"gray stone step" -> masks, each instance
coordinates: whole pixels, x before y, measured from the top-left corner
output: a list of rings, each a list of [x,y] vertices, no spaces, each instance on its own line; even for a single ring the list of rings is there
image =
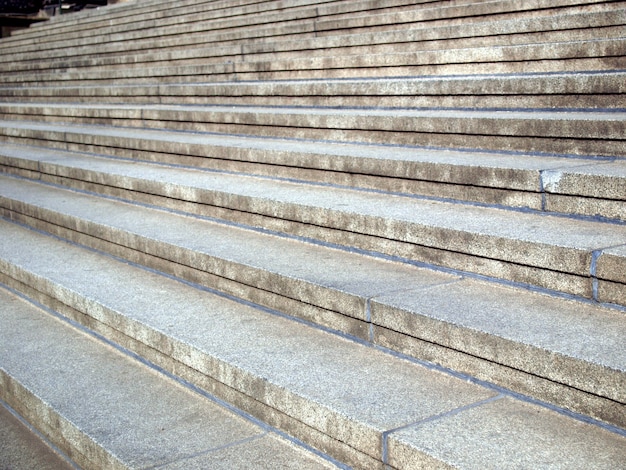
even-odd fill
[[[623,312],[584,301],[574,301],[485,282],[460,273],[435,271],[412,265],[248,230],[231,225],[94,197],[7,177],[0,177],[2,213],[20,222],[212,288],[368,342],[441,364],[515,390],[621,426],[626,422],[623,392],[624,371],[622,342]],[[560,323],[559,335],[544,335]],[[606,261],[602,254],[597,261],[599,272]],[[34,282],[30,277],[20,280],[26,287]],[[23,251],[9,248],[16,256]],[[611,266],[619,276],[620,267]],[[2,272],[11,272],[13,268],[5,267]],[[615,250],[608,254],[620,256]]]
[[[207,38],[207,44],[182,46],[176,41],[168,41],[160,49],[156,43],[148,53],[107,56],[100,53],[100,47],[92,47],[87,56],[76,55],[73,47],[69,57],[62,56],[55,60],[47,51],[36,51],[30,54],[21,54],[13,60],[4,64],[0,69],[4,73],[19,73],[58,69],[64,70],[69,67],[85,69],[104,66],[113,68],[150,66],[189,65],[230,60],[258,61],[269,58],[273,60],[309,55],[314,51],[323,51],[323,55],[360,55],[396,53],[403,50],[434,50],[466,48],[472,46],[492,46],[616,38],[621,37],[626,19],[626,10],[615,8],[594,12],[583,12],[545,17],[509,20],[473,22],[456,25],[417,25],[411,29],[344,35],[336,34],[295,41],[269,42],[220,45]],[[105,42],[101,46],[105,49],[111,43]]]
[[[317,9],[317,17],[331,16],[335,18],[347,13],[352,14],[367,12],[370,16],[383,12],[413,9],[421,3],[428,3],[430,7],[444,2],[437,2],[401,0],[363,0],[347,2],[338,0],[292,0],[288,2],[251,0],[247,1],[220,1],[200,2],[196,1],[179,2],[174,3],[168,2],[159,2],[151,6],[145,2],[136,2],[124,9],[120,8],[98,14],[65,16],[62,21],[52,21],[43,28],[22,31],[19,43],[26,39],[31,41],[37,38],[51,38],[69,33],[73,35],[98,32],[108,34],[143,29],[148,25],[155,25],[161,29],[186,23],[195,23],[201,21],[222,21],[227,18],[240,18],[246,15],[257,15],[272,12],[290,12],[299,9],[312,11],[312,7]]]
[[[4,102],[0,104],[0,118],[10,120],[20,119],[37,120],[53,123],[92,124],[145,128],[153,128],[305,139],[310,140],[420,146],[428,147],[509,151],[550,155],[580,155],[622,158],[626,153],[624,134],[626,127],[626,113],[622,110],[578,110],[514,109],[494,110],[472,109],[392,109],[248,106],[158,104],[85,104]]]
[[[307,106],[369,108],[519,108],[545,109],[554,108],[567,109],[622,108],[626,93],[626,73],[622,71],[607,71],[603,73],[583,72],[555,74],[499,74],[468,76],[447,76],[336,80],[301,80],[168,84],[155,82],[142,85],[121,85],[109,84],[102,86],[76,85],[47,86],[43,84],[28,86],[0,86],[0,101],[41,102],[108,102],[141,103],[281,106]]]
[[[626,166],[622,160],[604,160],[561,157],[542,157],[493,153],[461,152],[400,147],[340,144],[208,134],[191,135],[183,132],[111,128],[106,129],[90,126],[59,126],[25,122],[19,123],[0,121],[0,139],[6,143],[0,151],[0,162],[5,171],[35,178],[62,178],[71,176],[72,180],[64,180],[64,184],[77,184],[78,172],[82,172],[83,185],[93,181],[90,191],[103,191],[93,159],[88,156],[63,153],[63,149],[69,148],[129,159],[290,179],[434,198],[481,203],[506,208],[525,208],[533,210],[601,218],[618,222],[626,222]],[[43,143],[51,148],[14,146],[9,142],[38,145]]]
[[[112,42],[158,40],[164,37],[177,37],[191,34],[196,35],[214,34],[215,31],[235,37],[241,36],[256,37],[255,29],[273,27],[274,35],[267,31],[260,37],[273,37],[279,35],[298,35],[304,33],[313,33],[320,30],[315,23],[326,18],[331,18],[336,22],[331,25],[333,29],[337,29],[337,21],[343,21],[341,16],[347,14],[354,15],[378,16],[378,23],[386,24],[386,14],[376,15],[380,8],[384,8],[387,2],[392,8],[399,3],[407,5],[406,1],[387,1],[383,3],[364,0],[347,2],[331,1],[332,2],[304,0],[287,5],[283,2],[262,2],[242,7],[236,4],[226,4],[225,8],[217,10],[207,9],[205,5],[192,5],[179,10],[171,9],[163,15],[158,14],[154,17],[144,14],[137,15],[132,24],[106,23],[99,27],[93,27],[87,37],[80,27],[76,31],[71,29],[57,36],[41,34],[37,37],[7,43],[8,52],[19,53],[36,50],[35,44],[42,50],[53,51],[58,44],[81,47],[100,44],[104,38]],[[409,9],[424,8],[419,3],[411,2]],[[464,7],[471,7],[474,2],[470,1]],[[435,2],[440,8],[442,2]]]
[[[8,291],[0,288],[0,338],[3,346],[0,350],[0,394],[3,399],[72,459],[81,468],[220,468],[286,468],[329,469],[337,466],[312,453],[294,445],[276,433],[209,400],[124,354],[26,302]]]
[[[146,20],[130,27],[107,24],[104,28],[92,27],[88,36],[81,31],[71,31],[56,38],[43,35],[35,48],[26,37],[22,47],[14,42],[0,43],[0,47],[5,43],[11,52],[21,54],[29,51],[46,50],[53,55],[58,54],[59,45],[74,49],[109,42],[126,43],[127,51],[139,48],[152,49],[164,38],[177,38],[187,45],[204,41],[207,34],[215,35],[216,30],[221,38],[230,40],[274,38],[278,35],[300,36],[306,34],[315,36],[329,32],[334,35],[341,31],[353,31],[376,28],[380,30],[427,21],[436,24],[442,20],[467,22],[486,15],[494,15],[498,18],[537,16],[545,15],[549,11],[553,13],[594,9],[598,1],[579,2],[570,0],[547,1],[541,0],[526,3],[522,6],[510,0],[503,0],[495,2],[479,2],[471,0],[460,2],[428,2],[424,4],[411,5],[408,11],[377,14],[377,9],[386,4],[368,1],[332,2],[326,5],[295,4],[295,8],[284,8],[283,2],[275,3],[266,13],[247,8],[253,15],[228,18],[222,18],[209,11],[209,20],[203,20],[203,15],[198,13],[172,17],[173,25],[161,25],[169,19]],[[270,11],[279,5],[279,13]],[[600,9],[612,8],[602,5]],[[359,15],[359,10],[364,10],[363,14]]]
[[[484,384],[384,352],[223,297],[2,221],[0,243],[6,281],[18,288],[27,279],[27,294],[89,328],[206,390],[356,468],[380,468],[387,463],[397,468],[436,467],[476,468],[499,467],[516,461],[523,469],[549,465],[555,468],[619,468],[626,455],[626,433],[617,428],[601,427]],[[205,425],[217,419],[205,415],[225,413],[204,406],[206,401],[187,392],[140,366],[54,318],[33,310],[20,300],[3,293],[1,340],[13,354],[2,354],[3,379],[27,402],[44,392],[63,397],[47,400],[48,408],[63,411],[105,439],[118,436],[106,432],[112,421],[94,419],[94,407],[100,416],[113,405],[127,419],[150,409],[160,410],[155,424],[141,423],[141,427],[190,436],[182,439],[149,432],[138,439],[138,430],[125,424],[133,444],[161,448],[153,440],[177,444],[173,452],[181,453],[180,441],[207,449],[203,436],[217,437]],[[66,370],[71,366],[82,381],[76,385],[81,409],[64,395],[68,389],[49,384],[40,370]],[[252,443],[249,435],[263,437],[262,430],[235,426],[238,442]],[[175,416],[169,418],[160,402],[175,405]],[[603,362],[609,358],[623,365],[623,358],[602,353]],[[181,426],[183,408],[190,415],[186,426]],[[153,449],[140,456],[145,460],[156,458]],[[113,439],[113,443],[126,448],[129,440]],[[292,463],[279,450],[269,454]],[[222,428],[218,438],[228,437]],[[202,432],[194,432],[195,426],[202,426]],[[609,328],[607,334],[621,335]]]
[[[149,83],[157,79],[164,83],[255,80],[342,78],[466,74],[509,73],[534,73],[615,70],[626,69],[623,38],[509,45],[488,47],[475,47],[425,51],[332,56],[322,51],[317,55],[273,60],[265,59],[246,61],[225,59],[221,62],[197,65],[128,67],[91,70],[70,69],[51,72],[41,71],[18,74],[7,74],[4,78],[6,84],[18,84],[31,85],[36,82],[56,85],[101,84],[112,82],[119,84]]]
[[[151,204],[161,204],[243,224],[340,245],[409,259],[414,261],[538,287],[603,302],[622,303],[626,260],[622,255],[605,256],[603,251],[626,245],[626,226],[622,225],[521,212],[337,188],[224,174],[192,174],[182,171],[177,182],[173,173],[163,172],[155,183],[130,168],[130,176],[101,173],[94,177],[94,184],[68,183],[117,195]],[[3,178],[3,207],[7,210],[34,212],[43,201],[23,196],[30,184]],[[76,170],[78,180],[84,170]],[[613,263],[610,269],[603,266],[609,262]],[[21,209],[22,197],[26,205]],[[64,182],[64,177],[54,181]]]

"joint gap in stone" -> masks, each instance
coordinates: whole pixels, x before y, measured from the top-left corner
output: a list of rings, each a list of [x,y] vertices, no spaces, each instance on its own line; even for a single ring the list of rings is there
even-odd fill
[[[388,439],[391,434],[413,427],[454,416],[465,411],[473,409],[501,399],[506,397],[501,393],[494,396],[472,403],[441,413],[410,423],[382,432],[382,460],[383,464],[388,464]]]

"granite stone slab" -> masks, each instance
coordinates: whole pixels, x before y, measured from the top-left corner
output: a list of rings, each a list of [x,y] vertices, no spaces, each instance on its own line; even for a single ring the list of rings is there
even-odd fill
[[[369,237],[382,237],[362,241],[352,236],[350,240],[356,247],[397,254],[396,245],[385,247],[385,240],[393,240],[421,247],[471,255],[463,260],[462,270],[486,269],[476,259],[495,259],[543,269],[538,284],[590,297],[590,285],[568,286],[565,274],[570,273],[584,282],[590,271],[595,252],[604,248],[623,244],[626,233],[622,226],[519,213],[476,207],[458,207],[452,204],[385,196],[338,189],[331,191],[326,188],[257,180],[251,190],[257,196],[231,197],[224,193],[221,199],[243,205],[248,213],[257,213],[278,220],[279,224],[267,228],[284,231],[289,229],[289,221],[295,220],[308,230],[294,233],[346,245],[345,233],[360,232]],[[62,202],[63,212],[73,205],[74,217],[109,227],[116,227],[117,237],[125,233],[135,233],[134,237],[155,236],[139,233],[149,224],[141,224],[142,228],[121,224],[137,224],[136,217],[172,218],[169,230],[177,231],[183,219],[187,230],[194,225],[200,230],[207,222],[125,205],[126,219],[115,216],[114,220],[97,222],[84,204],[96,204],[103,212],[96,217],[105,217],[105,210],[111,218],[117,209],[115,203],[73,193],[72,199],[85,201],[77,205]],[[63,196],[56,189],[3,178],[3,194],[24,210],[28,204],[48,206]],[[517,278],[504,267],[493,267],[492,275],[527,283],[523,273]],[[343,230],[338,238],[330,231],[331,239],[319,227]],[[429,261],[433,255],[421,249],[425,254],[416,256],[418,260]],[[435,264],[458,262],[439,255]],[[273,200],[266,197],[268,189],[275,192]],[[220,175],[218,185],[228,180],[226,175]],[[143,215],[134,217],[129,214],[138,211]],[[173,236],[179,243],[181,233]],[[309,231],[306,224],[312,224]],[[239,222],[249,223],[246,219]]]
[[[299,463],[306,468],[332,468],[331,464],[314,455],[305,453],[267,433],[264,429],[190,391],[139,363],[33,307],[1,289],[2,305],[0,309],[2,345],[0,352],[3,399],[28,419],[61,448],[79,465],[88,467],[107,466],[111,468],[139,468],[174,464],[232,446],[241,446],[241,452],[250,453],[250,461],[243,460],[244,468],[257,468],[253,459],[262,459],[270,469],[273,456],[292,461],[295,469]],[[270,448],[259,454],[250,444],[255,439],[263,439]]]
[[[570,387],[573,393],[584,391],[577,399],[567,399],[563,391],[561,404],[615,423],[626,424],[626,394],[626,348],[623,341],[624,333],[623,312],[588,304],[528,292],[522,293],[515,289],[471,280],[465,280],[451,284],[436,286],[418,291],[403,291],[375,298],[370,303],[372,323],[410,338],[450,348],[450,359],[443,352],[440,361],[451,365],[454,353],[459,352],[538,377]],[[504,370],[491,373],[495,380],[505,386],[513,386],[515,374]],[[532,395],[545,393],[540,380],[524,391]],[[455,369],[464,369],[468,373],[476,374],[473,362],[469,361],[464,365],[456,361]],[[389,347],[393,344],[393,336],[381,330],[379,340]],[[604,405],[592,404],[598,400],[586,394],[604,398]],[[402,342],[394,346],[402,351]]]
[[[4,252],[5,258],[14,258],[13,268],[2,269],[20,278],[30,271],[31,285],[57,297],[60,301],[86,313],[149,346],[171,355],[178,361],[341,441],[376,459],[382,458],[381,433],[494,395],[492,391],[304,325],[220,297],[70,245],[4,223],[5,233],[21,232],[21,237],[9,236],[14,242],[5,244],[7,250],[22,243],[32,246],[34,251],[15,250],[15,254]],[[100,273],[95,279],[87,273]]]
[[[457,413],[453,413],[402,430],[389,436],[389,463],[396,468],[414,469],[427,467],[432,468],[494,469],[503,468],[517,469],[538,468],[565,469],[610,469],[623,468],[626,460],[626,437],[599,429],[592,433],[588,432],[588,424],[581,422],[570,422],[565,416],[528,404],[515,402],[508,398],[500,398],[478,407],[470,407]],[[414,459],[416,450],[423,452],[423,459]],[[491,458],[485,459],[487,453]],[[560,443],[555,446],[556,439]]]

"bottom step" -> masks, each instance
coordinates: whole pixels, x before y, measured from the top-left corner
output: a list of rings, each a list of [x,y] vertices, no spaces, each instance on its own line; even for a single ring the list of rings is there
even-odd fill
[[[82,468],[157,468],[161,469],[276,468],[311,469],[336,468],[333,464],[293,444],[267,429],[212,402],[135,360],[27,303],[4,289],[0,289],[0,398],[36,427],[47,438]],[[30,467],[24,457],[15,456],[16,461],[27,466],[5,465],[1,456],[2,468],[46,468],[38,465]],[[4,455],[5,442],[0,445]],[[3,429],[0,437],[8,431]]]

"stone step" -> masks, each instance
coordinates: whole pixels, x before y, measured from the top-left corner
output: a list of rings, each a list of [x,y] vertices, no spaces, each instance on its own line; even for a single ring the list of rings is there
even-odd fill
[[[385,11],[385,3],[393,9],[398,3],[411,9],[422,8],[419,2],[407,5],[406,1],[389,0],[384,3],[367,0],[358,0],[349,2],[333,1],[329,2],[304,0],[291,3],[287,5],[283,2],[259,2],[241,7],[236,4],[227,3],[217,10],[207,8],[206,4],[194,4],[181,9],[171,8],[164,13],[135,15],[132,23],[107,22],[92,27],[88,36],[79,28],[63,32],[58,35],[48,35],[38,32],[37,37],[27,37],[5,45],[13,53],[37,50],[32,46],[37,45],[43,50],[54,51],[55,45],[62,44],[80,47],[99,44],[105,39],[117,43],[129,41],[145,40],[158,41],[162,38],[168,37],[172,38],[184,35],[228,34],[238,36],[243,31],[244,36],[255,37],[254,29],[272,27],[276,33],[265,32],[262,37],[311,33],[321,30],[311,28],[317,20],[329,19],[342,21],[346,14],[352,17],[357,15],[376,16],[376,11]],[[386,23],[386,14],[379,14],[379,22]],[[471,6],[474,2],[470,0],[464,6]],[[434,2],[440,6],[444,2]]]
[[[554,74],[499,74],[468,76],[450,76],[333,80],[300,80],[167,84],[155,82],[139,85],[124,85],[108,84],[104,86],[48,86],[41,84],[26,86],[0,86],[0,101],[76,103],[120,102],[127,103],[200,104],[250,106],[306,106],[366,108],[424,108],[551,109],[622,109],[626,93],[626,71],[607,71],[602,73],[592,72],[581,72]]]
[[[340,142],[356,142],[378,144],[518,152],[549,155],[575,155],[622,158],[626,153],[624,134],[626,127],[626,112],[622,110],[580,110],[512,109],[494,110],[472,109],[426,109],[418,108],[394,109],[251,106],[158,104],[83,104],[2,102],[0,106],[0,118],[7,120],[34,120],[51,123],[83,124],[207,132]]]
[[[36,72],[5,76],[5,84],[23,84],[29,86],[36,82],[51,85],[90,85],[114,82],[118,84],[151,83],[156,79],[164,83],[255,80],[347,78],[461,74],[513,73],[533,73],[617,70],[626,68],[625,38],[614,39],[489,47],[479,47],[382,54],[335,56],[317,56],[278,60],[240,61],[229,61],[200,65],[126,68],[85,71],[73,69],[51,72]]]
[[[334,10],[308,9],[308,17],[302,18],[303,13],[297,10],[292,13],[293,21],[285,24],[286,17],[278,15],[254,15],[255,24],[252,28],[249,19],[238,19],[236,24],[226,24],[219,28],[210,22],[199,22],[195,28],[188,23],[167,31],[161,28],[141,30],[124,34],[105,34],[102,38],[93,32],[88,38],[83,34],[73,40],[65,34],[62,48],[49,41],[35,46],[28,43],[23,47],[14,47],[6,50],[22,60],[49,60],[55,57],[66,58],[69,52],[73,58],[80,57],[91,59],[96,54],[125,54],[143,51],[153,53],[157,49],[167,48],[187,49],[191,47],[214,48],[221,45],[248,45],[254,41],[260,48],[264,42],[274,43],[279,39],[309,39],[314,45],[319,41],[321,50],[326,43],[332,45],[333,39],[319,36],[333,36],[367,32],[381,34],[386,30],[410,31],[417,27],[417,32],[407,35],[407,41],[415,33],[417,41],[421,38],[445,39],[449,36],[458,37],[460,33],[454,30],[454,26],[472,35],[481,34],[471,23],[485,23],[485,16],[492,16],[491,21],[513,19],[522,20],[518,26],[512,21],[504,22],[499,29],[488,24],[481,27],[489,35],[504,35],[505,42],[509,32],[521,31],[524,26],[532,30],[546,31],[563,29],[556,25],[562,23],[566,26],[572,21],[570,28],[585,30],[592,26],[599,27],[599,39],[611,34],[609,30],[602,32],[601,25],[617,25],[615,20],[601,13],[617,9],[616,16],[624,6],[624,2],[608,5],[588,6],[572,5],[571,0],[565,0],[554,6],[552,1],[526,12],[517,3],[510,0],[503,0],[498,2],[475,3],[468,5],[453,5],[445,7],[437,4],[426,9],[413,6],[412,10],[396,13],[374,15],[370,13],[359,17],[353,14],[343,19],[333,17]],[[588,22],[576,20],[586,9],[600,14],[589,16]],[[550,16],[566,14],[558,22],[541,26]],[[319,15],[328,15],[331,19],[314,21]],[[302,42],[300,47],[312,47],[306,42]],[[363,34],[351,34],[356,38],[363,38]],[[254,51],[256,47],[252,46],[247,50]],[[571,30],[572,40],[576,34]],[[389,39],[388,35],[383,34],[383,38]],[[283,29],[278,26],[286,24]]]
[[[155,184],[134,172],[128,182],[126,175],[99,174],[94,182],[74,184],[151,204],[158,204],[264,229],[413,261],[569,294],[588,299],[624,305],[626,225],[529,213],[346,189],[222,173],[189,174],[181,171],[180,182],[170,181],[168,174],[160,176]],[[5,210],[31,216],[48,203],[29,196],[21,196],[32,184],[2,177],[2,206]],[[34,186],[32,191],[48,189]]]
[[[470,4],[467,0],[460,2],[393,0],[355,0],[348,2],[337,0],[292,0],[288,2],[274,1],[223,1],[202,2],[192,1],[171,3],[159,2],[151,6],[145,2],[137,2],[133,5],[127,5],[126,9],[118,8],[114,11],[99,11],[100,14],[64,16],[64,21],[51,22],[44,28],[23,30],[19,42],[41,38],[52,38],[70,33],[75,37],[79,33],[96,33],[109,34],[144,29],[149,25],[161,28],[176,26],[182,23],[196,23],[200,21],[222,21],[227,18],[240,18],[246,15],[267,14],[271,12],[287,12],[317,9],[318,17],[331,16],[335,19],[347,14],[364,14],[374,15],[384,12],[412,9],[421,3],[427,3],[429,8],[435,5],[457,3]]]
[[[120,55],[100,55],[99,48],[93,47],[87,57],[74,56],[74,48],[70,57],[64,56],[54,59],[45,51],[39,51],[29,54],[20,54],[19,59],[4,64],[0,69],[3,73],[18,73],[71,68],[87,69],[105,66],[110,68],[179,65],[192,65],[229,60],[244,61],[297,57],[319,51],[324,55],[359,55],[396,53],[403,50],[455,49],[472,46],[492,46],[617,38],[621,37],[626,19],[626,8],[615,8],[594,12],[583,12],[546,17],[510,20],[471,22],[465,24],[433,26],[428,24],[402,30],[345,35],[322,36],[294,41],[277,41],[246,44],[231,44],[222,46],[213,43],[193,46],[167,42],[161,48],[153,47],[148,53]]]
[[[414,265],[281,237],[218,221],[143,207],[72,192],[47,185],[0,176],[2,212],[6,217],[156,269],[354,337],[422,359],[427,359],[515,390],[621,426],[626,422],[622,383],[624,379],[619,324],[623,324],[623,312],[583,300],[575,301],[488,282],[453,271],[430,270]],[[618,348],[597,358],[617,358],[607,369],[576,348],[589,348],[596,336],[601,347]],[[596,260],[598,272],[610,268],[619,275],[624,273],[619,264],[619,250],[609,250]],[[541,336],[561,322],[569,326],[556,335]],[[609,332],[593,331],[607,324],[612,325]],[[603,238],[603,234],[594,234],[594,240]],[[579,334],[584,334],[587,340],[581,342]],[[581,354],[588,366],[580,363]]]
[[[0,140],[5,142],[0,152],[0,164],[3,171],[37,179],[64,180],[64,184],[90,185],[92,191],[113,191],[114,184],[101,185],[100,167],[94,165],[93,155],[66,153],[65,148],[127,159],[303,181],[388,192],[398,195],[414,195],[443,200],[472,202],[504,208],[523,208],[532,210],[599,218],[609,221],[626,222],[626,166],[622,161],[555,157],[542,157],[505,154],[450,151],[352,144],[340,144],[208,134],[191,135],[184,132],[110,128],[102,129],[97,127],[0,122]],[[117,160],[112,163],[105,159],[106,170],[115,173],[124,165]],[[145,177],[150,175],[152,166],[147,165]],[[129,162],[127,168],[139,168]]]
[[[555,468],[617,468],[626,456],[626,434],[622,429],[590,422],[468,377],[382,351],[222,296],[0,220],[0,258],[6,267],[3,279],[16,289],[26,286],[27,295],[153,363],[225,401],[356,468],[404,468],[453,466],[457,468],[504,467],[514,461],[526,469],[549,464]],[[44,398],[52,419],[62,412],[104,440],[127,451],[129,439],[135,448],[150,448],[136,457],[146,462],[165,453],[163,446],[181,456],[180,442],[186,442],[187,457],[205,449],[225,448],[256,463],[270,455],[301,468],[291,455],[266,449],[261,458],[223,445],[206,445],[206,439],[226,439],[223,424],[217,437],[206,424],[223,419],[223,410],[214,411],[210,403],[136,363],[64,323],[3,292],[1,341],[8,346],[2,356],[2,378],[24,403],[19,410],[29,414],[36,396]],[[234,425],[232,440],[247,446],[274,437],[256,426]],[[50,369],[66,371],[72,367],[79,399],[67,399],[68,389],[42,379]],[[125,439],[120,440],[104,410],[120,411]],[[592,358],[589,338],[574,328],[585,340],[573,341],[569,346]],[[623,358],[602,351],[598,357],[606,370],[608,361],[624,364]],[[617,349],[623,356],[619,331],[609,327],[605,335],[615,335]],[[160,411],[153,421],[146,423],[146,408]],[[143,421],[129,427],[128,419],[139,414]],[[624,329],[621,314],[612,317],[617,327]],[[598,346],[609,347],[604,334]],[[601,328],[614,312],[606,312]],[[165,413],[173,404],[175,417]],[[557,322],[566,329],[573,324]],[[536,319],[544,321],[543,311]],[[525,355],[513,354],[519,361]]]
[[[313,453],[293,444],[276,432],[197,393],[83,331],[30,304],[7,290],[0,288],[0,340],[3,346],[0,351],[0,397],[82,468],[258,468],[329,469],[337,466]]]

